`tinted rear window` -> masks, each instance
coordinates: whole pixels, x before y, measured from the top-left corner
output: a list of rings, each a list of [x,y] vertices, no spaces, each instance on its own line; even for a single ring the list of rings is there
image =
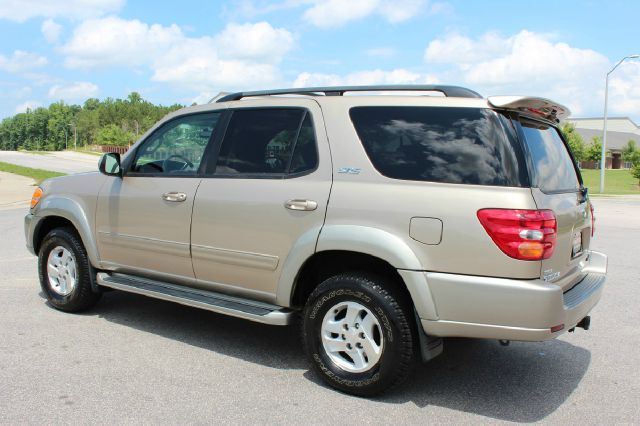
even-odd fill
[[[301,174],[315,169],[318,161],[314,131],[310,114],[302,109],[286,109],[271,108],[267,109],[241,109],[233,111],[218,157],[215,173],[220,175],[236,176]]]
[[[543,123],[531,120],[520,119],[521,127],[532,158],[533,172],[533,186],[540,188],[543,192],[564,192],[577,191],[580,186],[574,165],[566,146],[555,128]]]
[[[396,179],[465,184],[522,187],[528,185],[528,176],[521,149],[506,118],[489,109],[444,107],[357,107],[351,109],[350,115],[360,139],[374,167],[385,176]]]

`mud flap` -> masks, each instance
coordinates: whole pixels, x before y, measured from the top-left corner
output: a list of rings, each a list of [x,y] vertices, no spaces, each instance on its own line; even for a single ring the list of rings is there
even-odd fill
[[[443,339],[438,337],[432,337],[427,335],[424,331],[419,317],[416,311],[414,309],[414,315],[417,325],[418,341],[422,362],[425,363],[435,358],[443,352]]]

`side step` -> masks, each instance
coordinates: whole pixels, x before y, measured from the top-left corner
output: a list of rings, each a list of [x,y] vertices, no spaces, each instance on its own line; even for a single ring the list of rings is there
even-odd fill
[[[97,276],[97,283],[102,286],[178,303],[257,322],[273,325],[288,325],[292,317],[293,311],[285,308],[265,303],[198,289],[167,283],[130,275],[100,272]]]

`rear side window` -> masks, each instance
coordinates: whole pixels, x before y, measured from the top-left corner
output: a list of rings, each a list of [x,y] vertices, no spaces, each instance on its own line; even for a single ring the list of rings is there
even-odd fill
[[[218,157],[215,174],[228,176],[237,175],[284,175],[290,173],[299,173],[315,169],[317,162],[316,144],[311,119],[308,113],[302,109],[248,109],[233,111]]]
[[[489,109],[445,107],[357,107],[351,109],[350,115],[360,139],[374,167],[385,176],[396,179],[465,184],[522,187],[528,185],[528,176],[521,149],[506,118]]]
[[[545,192],[571,192],[579,190],[580,184],[577,176],[575,167],[566,146],[555,128],[547,124],[521,118],[520,123],[532,160],[533,171],[533,186],[539,188]]]

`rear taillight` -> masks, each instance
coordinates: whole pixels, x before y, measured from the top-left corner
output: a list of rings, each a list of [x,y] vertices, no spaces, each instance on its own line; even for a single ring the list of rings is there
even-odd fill
[[[592,238],[594,236],[595,228],[595,221],[594,208],[592,203],[590,201],[589,204],[591,216],[591,234]]]
[[[482,209],[477,212],[478,219],[494,242],[507,255],[518,260],[539,260],[546,259],[552,256],[555,247],[557,231],[557,224],[555,216],[552,210],[491,209]]]

